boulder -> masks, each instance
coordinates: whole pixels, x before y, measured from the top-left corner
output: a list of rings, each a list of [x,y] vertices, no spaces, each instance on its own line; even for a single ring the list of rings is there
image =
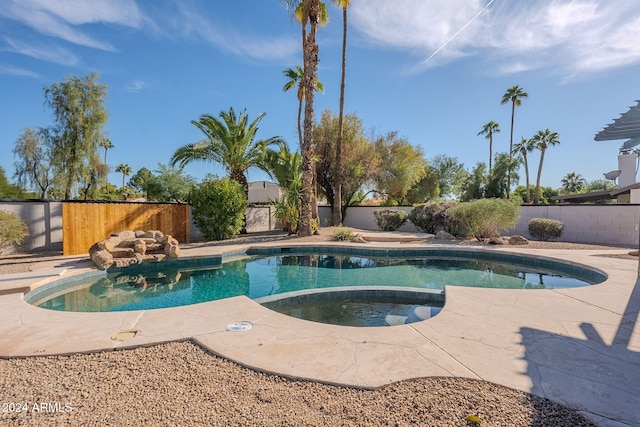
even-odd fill
[[[508,243],[511,245],[528,245],[529,243],[528,239],[520,235],[513,235],[508,239]]]
[[[439,230],[435,236],[435,239],[440,240],[456,240],[455,236],[443,230]]]
[[[489,239],[488,244],[493,245],[504,245],[507,243],[503,237],[498,236],[494,236]]]
[[[113,234],[108,238],[95,243],[90,247],[89,252],[90,257],[99,269],[105,270],[113,265],[117,267],[126,267],[133,264],[141,264],[145,262],[159,262],[168,259],[174,259],[179,257],[180,253],[179,243],[176,239],[157,230],[146,231],[131,231],[128,230]]]
[[[110,252],[106,250],[97,250],[90,254],[92,260],[100,270],[104,270],[110,267],[114,263],[114,259]]]

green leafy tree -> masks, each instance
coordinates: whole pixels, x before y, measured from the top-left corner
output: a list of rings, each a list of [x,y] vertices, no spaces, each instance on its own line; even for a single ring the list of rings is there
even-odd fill
[[[477,135],[485,135],[485,139],[489,139],[489,174],[492,170],[492,163],[493,149],[492,151],[493,143],[493,134],[500,132],[499,124],[493,121],[491,121],[484,125],[482,130]]]
[[[509,152],[509,156],[512,156],[513,152],[513,135],[514,127],[515,107],[521,105],[522,99],[527,98],[528,94],[518,85],[514,85],[506,90],[501,99],[501,104],[505,104],[511,101],[511,123]],[[508,188],[510,189],[512,183],[508,182]],[[509,197],[509,192],[506,196]]]
[[[145,167],[143,167],[134,174],[129,181],[129,186],[145,196],[149,200],[157,200],[156,198],[162,193],[161,184],[151,170]]]
[[[436,171],[428,164],[425,168],[424,177],[410,188],[406,196],[406,204],[413,205],[426,202],[434,199],[438,197],[440,193]]]
[[[584,191],[588,193],[588,192],[609,191],[616,189],[616,185],[613,181],[604,179],[597,179],[599,180],[588,181],[584,187]]]
[[[107,86],[98,82],[98,73],[91,73],[81,78],[73,75],[61,82],[57,82],[44,90],[46,103],[53,111],[55,123],[52,129],[53,143],[51,153],[51,162],[58,185],[64,189],[64,199],[70,199],[75,185],[82,182],[86,189],[95,178],[90,175],[96,170],[98,145],[104,138],[103,130],[108,118],[108,113],[105,105],[107,93]]]
[[[17,159],[15,163],[16,174],[18,184],[23,187],[27,187],[36,188],[40,199],[45,199],[48,188],[52,185],[53,177],[51,173],[51,147],[49,133],[46,129],[40,128],[33,128],[27,127],[14,143],[13,153]]]
[[[190,202],[194,221],[207,240],[226,240],[238,235],[243,226],[244,220],[244,215],[247,205],[247,200],[241,184],[228,178],[218,179],[212,176],[207,176],[203,182],[192,191]]]
[[[444,155],[437,155],[430,159],[429,163],[435,172],[438,184],[439,192],[441,198],[460,198],[463,191],[464,186],[469,174],[465,169],[463,164],[455,157]]]
[[[341,183],[342,193],[341,202],[342,218],[346,213],[346,208],[360,203],[367,193],[362,192],[364,187],[370,183],[380,167],[380,158],[374,146],[365,136],[364,126],[361,119],[356,114],[346,114],[343,123],[342,164],[342,177]],[[336,166],[335,161],[335,140],[339,131],[338,118],[332,114],[330,110],[324,110],[320,121],[316,127],[315,132],[316,150],[319,160],[316,168],[318,185],[330,204],[335,202],[334,191]]]
[[[510,182],[516,182],[519,180],[519,176],[517,172],[519,167],[519,158],[512,158],[506,153],[497,153],[495,157],[495,167],[489,173],[486,182],[484,194],[484,198],[506,198],[506,197],[510,190],[508,186]]]
[[[394,131],[378,138],[374,144],[380,159],[381,168],[373,178],[376,192],[385,195],[388,200],[400,204],[407,204],[406,195],[415,184],[425,177],[427,164],[421,147],[411,145],[407,139],[399,137],[398,133]]]
[[[586,185],[586,180],[579,174],[574,171],[566,174],[562,179],[561,182],[563,190],[568,194],[579,193],[583,191]]]
[[[514,154],[518,154],[522,157],[522,161],[525,169],[526,191],[525,196],[523,199],[527,204],[531,201],[530,194],[530,182],[529,178],[528,157],[528,153],[532,152],[535,148],[535,144],[533,140],[529,139],[521,138],[521,142],[514,145],[513,150]]]
[[[485,188],[487,179],[486,166],[483,162],[478,162],[472,171],[468,176],[463,186],[463,190],[460,197],[461,201],[468,201],[485,198]]]
[[[535,203],[538,204],[540,200],[540,181],[543,164],[545,153],[548,147],[558,145],[560,144],[559,137],[558,133],[552,132],[548,129],[542,131],[538,131],[532,138],[536,148],[540,151],[540,158],[537,176],[536,184]]]
[[[12,198],[21,197],[22,193],[21,189],[17,186],[14,185],[9,182],[6,176],[4,169],[0,165],[0,198]]]
[[[202,115],[198,121],[190,122],[204,133],[205,139],[193,144],[188,144],[177,149],[171,160],[172,167],[178,165],[181,169],[187,164],[194,161],[212,161],[220,164],[226,169],[230,179],[239,183],[245,190],[245,198],[248,194],[248,184],[246,173],[250,167],[257,167],[264,169],[263,161],[266,148],[270,145],[276,145],[283,141],[278,137],[272,137],[265,140],[256,140],[260,122],[267,113],[262,113],[249,123],[249,119],[245,109],[238,117],[232,107],[228,112],[223,111],[219,113],[220,119],[210,115]]]

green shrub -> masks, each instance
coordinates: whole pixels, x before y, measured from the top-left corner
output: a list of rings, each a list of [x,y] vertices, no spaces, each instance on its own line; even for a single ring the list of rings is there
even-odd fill
[[[453,234],[459,227],[454,216],[449,215],[449,208],[455,205],[455,202],[442,201],[444,202],[439,202],[420,204],[414,207],[410,212],[408,216],[409,221],[417,227],[427,233],[435,234],[442,230]]]
[[[280,224],[283,230],[293,235],[297,230],[299,213],[299,209],[298,205],[291,203],[288,197],[285,195],[273,201],[275,210],[274,215]]]
[[[450,209],[449,214],[457,218],[460,222],[462,232],[467,235],[475,238],[480,241],[485,241],[501,232],[513,227],[517,223],[519,216],[519,206],[511,201],[502,199],[481,199],[468,202],[460,203]]]
[[[16,214],[4,211],[0,211],[0,244],[8,244],[21,245],[25,236],[29,236],[29,230],[27,224]]]
[[[242,185],[227,178],[219,179],[213,179],[209,178],[204,181],[192,191],[191,196],[192,213],[194,222],[199,228],[207,240],[222,240],[229,239],[238,235],[243,226],[247,202]]]
[[[543,218],[532,218],[528,224],[528,231],[531,236],[537,240],[544,241],[561,237],[564,227],[564,223],[558,220]]]
[[[406,222],[408,218],[408,214],[406,212],[399,210],[393,210],[383,209],[374,211],[374,219],[379,229],[383,231],[395,231]]]
[[[355,234],[350,228],[341,226],[338,226],[333,228],[333,238],[334,240],[343,241],[348,241],[352,240],[355,236]]]

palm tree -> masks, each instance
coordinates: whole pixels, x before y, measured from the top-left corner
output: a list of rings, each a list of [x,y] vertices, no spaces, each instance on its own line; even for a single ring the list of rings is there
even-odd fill
[[[563,177],[561,181],[563,189],[569,194],[578,193],[583,190],[586,184],[586,180],[579,174],[574,171],[569,173]]]
[[[276,217],[280,222],[284,230],[294,234],[296,230],[299,216],[301,185],[302,187],[300,161],[300,154],[296,152],[290,152],[288,146],[284,142],[280,144],[280,151],[275,151],[268,148],[265,153],[264,162],[265,168],[271,178],[276,180],[280,186],[284,191],[284,195],[275,201],[276,213]]]
[[[318,53],[319,49],[316,41],[318,28],[326,14],[326,8],[320,0],[282,0],[299,20],[302,28],[303,64],[304,75],[303,84],[305,96],[305,107],[303,133],[303,142],[300,147],[301,157],[302,180],[303,184],[301,198],[301,215],[298,230],[301,237],[313,235],[312,224],[312,209],[314,172],[313,163],[314,153],[313,128],[315,123],[314,112],[314,87],[317,80]],[[307,35],[307,25],[310,29]]]
[[[259,123],[266,113],[261,113],[250,123],[245,109],[238,117],[231,107],[228,112],[223,111],[219,113],[220,119],[208,114],[203,115],[196,121],[190,122],[204,133],[205,139],[193,144],[188,144],[177,149],[171,159],[172,166],[178,164],[181,168],[193,161],[212,161],[220,164],[226,169],[230,179],[240,183],[248,197],[248,182],[245,174],[250,167],[264,168],[263,162],[265,150],[270,145],[282,143],[281,137],[272,137],[265,140],[255,140]]]
[[[508,102],[512,103],[511,121],[510,142],[509,155],[512,156],[513,150],[513,136],[514,124],[515,106],[521,106],[521,99],[528,97],[528,93],[524,92],[522,88],[517,85],[515,85],[508,89],[507,89],[502,98],[501,104],[505,104]],[[510,178],[508,177],[507,199],[509,198],[510,190]],[[510,176],[510,169],[509,174]]]
[[[131,167],[127,164],[120,164],[116,167],[115,171],[123,174],[122,183],[122,188],[126,187],[125,186],[125,180],[126,176],[130,175],[132,171]]]
[[[303,69],[299,66],[295,66],[294,68],[288,68],[283,71],[283,74],[289,79],[283,87],[283,91],[287,92],[293,89],[297,89],[297,98],[299,102],[297,119],[299,143],[302,144],[302,120],[301,122],[302,114],[302,110],[303,102],[305,98],[303,85],[304,73]],[[324,87],[322,83],[316,79],[315,86],[315,91],[324,92]]]
[[[518,153],[522,155],[525,169],[526,189],[526,198],[525,202],[528,203],[530,202],[530,185],[529,176],[528,161],[527,154],[531,152],[535,149],[535,145],[533,139],[529,139],[521,138],[521,142],[513,145],[513,153]]]
[[[342,8],[343,16],[343,29],[342,52],[341,80],[340,91],[339,113],[338,120],[338,135],[336,141],[336,152],[334,178],[334,195],[332,217],[332,223],[335,227],[342,223],[342,194],[341,190],[342,178],[342,150],[343,128],[344,106],[344,98],[346,79],[346,58],[347,36],[347,10],[350,5],[350,0],[331,0],[336,6]]]
[[[108,177],[107,156],[107,151],[114,148],[114,146],[110,139],[106,138],[104,138],[100,141],[99,146],[105,150],[104,155],[104,161],[105,169],[104,173],[105,179],[105,188],[108,188]]]
[[[540,180],[544,157],[546,150],[549,146],[554,146],[560,144],[559,137],[558,133],[552,132],[548,129],[539,132],[532,137],[534,145],[535,143],[535,148],[539,149],[541,153],[536,183],[535,203],[538,204],[540,199]]]
[[[499,133],[500,131],[499,124],[493,121],[486,123],[483,128],[477,135],[485,135],[485,139],[489,139],[490,144],[489,151],[489,174],[491,174],[492,166],[492,138],[494,133]],[[511,155],[510,158],[511,160]]]

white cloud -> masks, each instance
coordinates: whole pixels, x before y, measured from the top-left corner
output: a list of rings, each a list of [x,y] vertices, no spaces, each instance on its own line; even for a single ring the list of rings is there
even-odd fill
[[[239,56],[246,56],[254,59],[267,60],[288,58],[300,51],[300,43],[297,38],[287,37],[267,36],[263,34],[241,31],[228,25],[215,24],[208,20],[200,13],[187,7],[183,4],[178,4],[178,15],[171,24],[185,36],[190,35],[195,36],[226,51]]]
[[[0,74],[7,75],[21,76],[26,77],[37,78],[41,77],[37,73],[27,70],[15,67],[9,66],[0,67]]]
[[[64,65],[75,65],[79,63],[78,59],[74,54],[67,50],[56,46],[36,46],[22,42],[12,40],[12,39],[4,38],[8,46],[1,49],[31,57],[41,60]]]
[[[125,90],[129,92],[137,93],[145,89],[149,88],[148,84],[144,82],[139,80],[134,80],[136,81],[132,81],[129,85],[125,87]]]
[[[141,14],[134,0],[93,0],[89,2],[81,0],[4,0],[0,5],[0,16],[19,22],[32,28],[42,34],[61,39],[74,44],[109,51],[116,49],[108,43],[98,40],[79,29],[79,25],[95,23],[115,24],[135,28],[139,28],[148,20]]]
[[[636,0],[547,0],[525,1],[496,0],[478,18],[436,55],[434,65],[453,60],[463,55],[481,55],[497,72],[512,73],[534,69],[544,69],[567,76],[597,72],[640,63],[640,2]],[[365,2],[354,2],[350,10],[353,27],[378,45],[407,51],[423,61],[473,18],[490,0],[400,0],[392,2],[384,0],[369,0]]]

